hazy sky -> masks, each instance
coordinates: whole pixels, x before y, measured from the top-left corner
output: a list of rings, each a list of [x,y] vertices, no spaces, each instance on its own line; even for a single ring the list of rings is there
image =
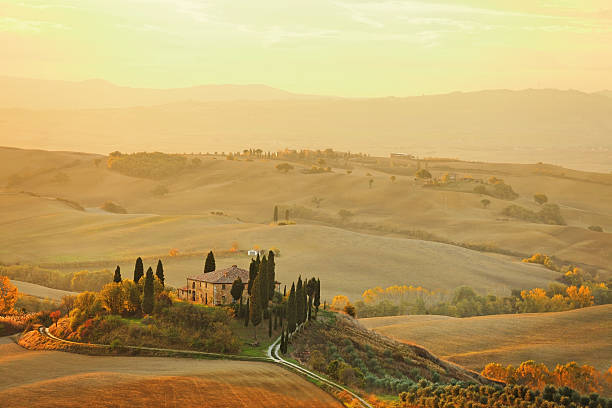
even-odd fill
[[[408,95],[491,88],[572,88],[591,91],[612,87],[612,0],[390,0],[0,0],[0,75],[73,80],[101,78],[123,85],[164,88],[213,83],[260,83],[297,92],[354,96]]]

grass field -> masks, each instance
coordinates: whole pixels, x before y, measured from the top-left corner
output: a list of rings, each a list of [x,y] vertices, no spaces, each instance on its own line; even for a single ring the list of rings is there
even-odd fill
[[[534,360],[544,363],[552,369],[558,363],[574,361],[580,364],[589,364],[600,370],[608,369],[612,364],[612,304],[568,311],[552,313],[484,316],[468,318],[455,318],[443,316],[400,316],[360,319],[360,323],[387,336],[424,346],[438,356],[479,371],[489,362],[517,365],[526,360]]]
[[[301,407],[305,408],[332,407],[342,407],[335,399],[301,377],[271,364],[233,361],[159,358],[89,356],[59,352],[25,350],[5,338],[0,338],[0,375],[3,380],[0,386],[0,399],[3,407],[82,407],[172,406],[221,408],[226,407]]]

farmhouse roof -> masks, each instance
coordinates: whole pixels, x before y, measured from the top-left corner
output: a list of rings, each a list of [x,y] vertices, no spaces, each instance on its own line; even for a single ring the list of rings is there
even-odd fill
[[[230,284],[234,282],[239,276],[243,283],[248,283],[249,279],[249,272],[243,269],[237,267],[237,265],[230,266],[231,267],[206,273],[202,273],[198,275],[188,278],[192,280],[216,284]]]

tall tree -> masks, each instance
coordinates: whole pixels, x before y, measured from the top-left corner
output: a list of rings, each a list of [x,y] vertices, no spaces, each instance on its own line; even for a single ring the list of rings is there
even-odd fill
[[[244,290],[244,286],[245,286],[240,277],[238,277],[233,283],[230,292],[234,301],[238,301],[242,296]]]
[[[317,279],[317,282],[315,290],[314,298],[314,302],[313,302],[315,309],[315,320],[317,316],[320,304],[320,279]]]
[[[269,290],[268,295],[269,299],[272,300],[274,296],[275,286],[275,256],[274,251],[270,250],[268,255],[267,266],[267,278],[269,286]]]
[[[304,290],[301,275],[298,279],[296,287],[296,321],[298,325],[304,322],[304,318],[303,313],[305,305],[304,298]]]
[[[289,333],[293,332],[296,328],[297,320],[296,295],[296,291],[294,282],[292,285],[289,295],[287,303],[287,326]]]
[[[250,318],[250,299],[247,299],[244,316],[245,317],[244,324],[245,327],[248,327],[249,322]]]
[[[274,213],[273,218],[275,223],[279,222],[278,221],[278,206],[275,205],[274,208]]]
[[[260,307],[262,311],[268,310],[267,309],[269,298],[268,292],[269,290],[268,278],[267,263],[267,259],[265,255],[264,255],[259,266],[259,269],[257,277],[260,281],[259,289],[260,293]]]
[[[270,339],[272,336],[272,320],[273,320],[271,316],[270,315],[268,327],[268,333]]]
[[[151,267],[149,267],[146,273],[143,294],[142,309],[144,314],[151,314],[153,310],[154,306],[154,278],[153,271]]]
[[[251,294],[253,285],[258,272],[258,261],[252,259],[249,268],[249,280],[247,286],[247,291],[249,295]]]
[[[135,283],[138,283],[140,280],[144,275],[144,270],[142,258],[138,257],[135,264],[134,275],[134,279],[133,279]]]
[[[211,249],[207,255],[205,262],[204,271],[204,273],[208,273],[216,270],[216,267],[214,255]]]
[[[165,280],[164,271],[161,259],[159,259],[157,264],[156,271],[156,277],[158,278],[162,285],[163,287]]]
[[[308,297],[307,304],[307,320],[311,320],[311,316],[313,303],[313,299],[316,288],[317,283],[315,278],[312,278],[307,281],[306,286],[306,293]]]
[[[121,283],[122,279],[120,271],[120,268],[118,264],[115,270],[113,281],[115,283]]]
[[[285,214],[285,220],[288,221],[289,221],[289,209],[286,209]]]
[[[262,283],[261,274],[258,274],[253,285],[250,297],[250,307],[249,311],[250,321],[254,327],[254,338],[257,343],[257,333],[256,328],[261,322],[262,318],[261,299],[261,295],[262,291],[261,289]]]

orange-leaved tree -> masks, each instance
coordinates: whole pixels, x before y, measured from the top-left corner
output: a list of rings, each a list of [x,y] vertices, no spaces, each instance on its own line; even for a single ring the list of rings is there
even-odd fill
[[[18,291],[16,287],[12,284],[7,276],[0,276],[0,314],[10,313],[13,309],[18,297]]]

